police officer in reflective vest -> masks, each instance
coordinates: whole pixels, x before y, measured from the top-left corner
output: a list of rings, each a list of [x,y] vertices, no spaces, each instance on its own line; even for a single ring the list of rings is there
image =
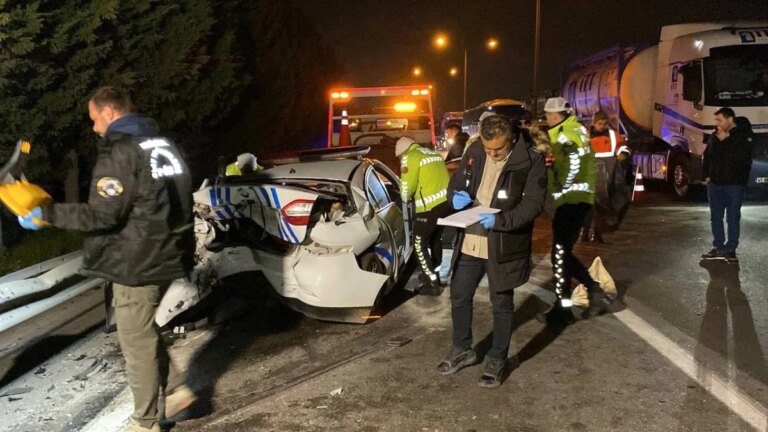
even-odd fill
[[[604,243],[602,235],[606,228],[614,229],[618,226],[622,213],[622,208],[629,203],[631,190],[626,185],[627,170],[624,164],[628,162],[630,153],[622,136],[611,128],[607,114],[600,109],[593,116],[592,125],[590,129],[590,143],[595,156],[596,169],[595,198],[595,203],[592,210],[585,220],[581,240]]]
[[[401,194],[404,205],[413,201],[416,215],[414,225],[414,245],[421,272],[419,276],[421,283],[418,293],[426,295],[439,295],[441,291],[439,276],[439,270],[442,260],[442,250],[441,237],[443,229],[437,225],[437,219],[448,216],[452,211],[447,201],[447,188],[450,177],[444,159],[436,151],[418,145],[410,137],[401,137],[396,144],[395,154],[401,161]]]
[[[548,132],[551,142],[554,161],[548,172],[548,190],[554,198],[556,210],[553,222],[553,244],[551,252],[555,288],[558,299],[555,310],[571,309],[571,277],[575,278],[587,288],[591,310],[595,311],[604,306],[605,298],[598,282],[593,280],[584,264],[572,254],[572,250],[578,238],[580,230],[594,202],[595,180],[595,158],[590,146],[588,131],[570,112],[570,106],[563,97],[549,98],[545,105],[546,119],[550,128]]]
[[[243,153],[238,156],[236,161],[226,166],[225,176],[236,176],[247,175],[259,172],[264,168],[258,165],[256,156],[250,153]]]

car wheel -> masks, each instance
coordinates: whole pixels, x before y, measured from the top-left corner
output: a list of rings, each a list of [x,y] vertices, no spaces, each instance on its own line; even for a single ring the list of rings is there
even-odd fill
[[[673,186],[676,194],[681,197],[686,196],[690,185],[690,181],[688,173],[688,161],[685,155],[681,154],[672,157],[672,163],[670,164],[669,179]]]
[[[362,256],[361,261],[361,269],[370,272],[385,275],[387,275],[387,270],[385,266],[379,258],[374,252],[369,252]]]

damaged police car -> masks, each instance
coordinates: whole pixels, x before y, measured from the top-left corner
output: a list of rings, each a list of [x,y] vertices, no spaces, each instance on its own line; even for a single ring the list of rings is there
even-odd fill
[[[370,312],[382,297],[394,287],[401,276],[412,253],[411,230],[407,208],[403,208],[399,177],[382,163],[361,157],[368,152],[367,146],[342,149],[302,152],[296,156],[271,160],[275,166],[252,175],[226,178],[219,185],[206,185],[194,194],[198,264],[192,282],[205,291],[210,290],[220,279],[242,272],[260,271],[290,307],[311,317],[324,320],[363,323],[368,321]],[[169,292],[158,312],[168,314],[179,297]]]

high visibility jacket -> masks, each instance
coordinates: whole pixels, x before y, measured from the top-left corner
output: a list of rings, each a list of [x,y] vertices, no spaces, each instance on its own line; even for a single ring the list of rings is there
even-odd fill
[[[613,130],[609,129],[602,132],[598,132],[593,129],[590,132],[591,139],[590,140],[591,146],[596,158],[609,157],[617,156],[620,153],[629,153],[628,149],[624,144],[624,140],[621,135]]]
[[[414,200],[416,213],[421,213],[431,210],[438,205],[447,201],[447,188],[450,178],[445,162],[441,155],[435,151],[414,143],[401,157],[401,195],[404,203]]]
[[[240,169],[237,165],[237,161],[227,165],[226,168],[225,175],[228,176],[241,176],[242,174],[241,170]],[[257,165],[256,169],[253,172],[255,173],[260,171],[263,170],[263,167]]]
[[[583,203],[593,204],[596,178],[595,156],[591,149],[589,134],[586,128],[579,122],[575,116],[570,116],[559,124],[549,129],[548,133],[552,144],[552,154],[554,161],[548,172],[548,190],[553,195],[556,205]]]

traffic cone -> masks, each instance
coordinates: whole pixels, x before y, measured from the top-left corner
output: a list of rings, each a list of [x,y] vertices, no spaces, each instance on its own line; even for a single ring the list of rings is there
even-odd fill
[[[343,110],[342,112],[340,132],[339,139],[339,147],[347,146],[351,146],[351,137],[349,127],[349,122],[347,110]]]
[[[633,202],[638,201],[642,199],[645,191],[644,187],[643,182],[642,174],[640,173],[639,164],[636,171],[634,185],[631,200]]]

